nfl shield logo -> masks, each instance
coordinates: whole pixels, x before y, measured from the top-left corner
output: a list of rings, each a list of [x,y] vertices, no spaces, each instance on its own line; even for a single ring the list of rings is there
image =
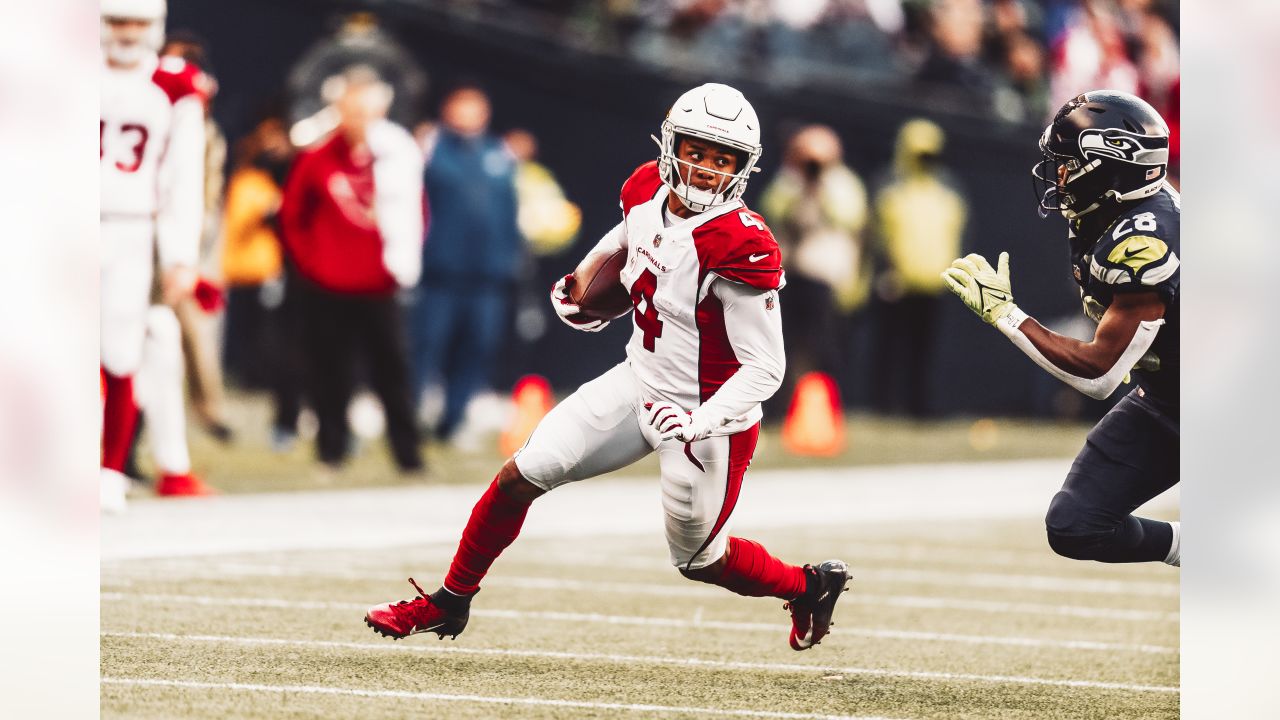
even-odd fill
[[[658,233],[653,239],[652,243],[655,248],[660,247],[662,240],[662,236]]]
[[[772,294],[766,297],[765,304],[766,310],[771,310],[774,308],[775,304],[774,298]]]

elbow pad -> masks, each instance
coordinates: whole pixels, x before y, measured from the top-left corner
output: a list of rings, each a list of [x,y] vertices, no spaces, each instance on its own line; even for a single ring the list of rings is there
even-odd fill
[[[1164,320],[1141,321],[1128,346],[1113,366],[1104,374],[1096,378],[1085,378],[1074,375],[1058,367],[1048,360],[1017,327],[1028,317],[1026,313],[1014,306],[1010,313],[996,322],[995,326],[1016,346],[1037,364],[1055,377],[1093,399],[1104,399],[1110,396],[1151,346]]]

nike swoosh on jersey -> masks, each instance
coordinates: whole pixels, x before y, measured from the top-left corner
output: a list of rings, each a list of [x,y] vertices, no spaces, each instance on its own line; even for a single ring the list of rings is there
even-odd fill
[[[754,263],[769,256],[768,252],[760,255],[752,255],[748,257],[749,262]]]

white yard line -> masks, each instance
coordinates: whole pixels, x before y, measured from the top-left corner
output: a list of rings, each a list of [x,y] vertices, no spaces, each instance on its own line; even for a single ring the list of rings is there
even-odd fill
[[[643,664],[722,669],[833,674],[948,681],[966,681],[1160,693],[1178,693],[1179,687],[1067,679],[900,670],[776,663],[734,662],[663,656],[641,656],[597,653],[578,653],[530,650],[463,648],[448,646],[381,643],[377,644],[325,641],[150,633],[103,633],[103,637],[140,638],[161,640],[268,646],[306,647],[336,649],[516,657],[587,661],[602,661],[626,664]]]
[[[1132,652],[1151,654],[1177,654],[1179,649],[1167,646],[998,636],[987,636],[849,627],[841,625],[838,630],[839,635],[879,639],[946,642],[970,644],[1085,650]],[[471,610],[473,616],[524,620],[533,619],[560,622],[658,627],[745,632],[765,632],[785,634],[789,626],[777,624],[605,614],[480,608]],[[101,593],[102,601],[137,601],[215,606],[258,607],[307,610],[328,609],[351,611],[366,610],[367,606],[350,603],[295,601],[272,598],[238,598],[153,594]]]
[[[1000,613],[1012,613],[1139,621],[1178,622],[1178,611],[1139,610],[1072,605],[993,601],[958,598],[868,594],[854,592],[845,600],[866,605]],[[193,565],[170,561],[160,566],[116,567],[106,578],[112,583],[128,583],[127,578],[148,577],[189,577],[191,573],[203,578],[233,575],[260,577],[312,577],[372,581],[400,582],[402,578],[389,575],[377,576],[364,572],[317,569],[301,569],[289,566],[236,563],[216,563]],[[498,575],[484,580],[487,586],[527,589],[621,594],[666,597],[725,597],[722,589],[687,583],[680,584],[600,582],[565,579]],[[853,588],[860,590],[856,576]]]
[[[889,720],[881,717],[867,717],[694,707],[630,704],[531,698],[498,697],[389,690],[374,690],[320,686],[282,685],[206,682],[144,678],[101,677],[101,683],[113,685],[263,692],[294,694],[306,694],[477,703],[503,705],[552,707],[668,714],[673,713],[733,717],[770,718],[793,720]]]
[[[1092,594],[1114,594],[1176,597],[1180,591],[1176,577],[1172,582],[1085,579],[1067,576],[991,573],[972,573],[903,569],[861,569],[854,566],[854,583],[869,582],[877,584],[900,583]],[[111,572],[129,575],[146,574],[197,574],[201,577],[230,576],[316,577],[350,580],[384,580],[392,578],[390,571],[300,567],[296,565],[220,562],[167,561],[161,564],[131,564],[114,568]],[[552,589],[576,589],[609,592],[644,592],[646,587],[665,594],[681,595],[723,594],[717,590],[684,584],[591,582],[559,579],[494,577],[485,583]]]
[[[1103,608],[1087,606],[1016,602],[1007,602],[921,596],[879,595],[863,595],[853,594],[846,600],[865,605],[941,610],[961,610],[1002,614],[1013,613],[1132,621],[1176,623],[1180,621],[1180,613],[1175,611],[1158,611],[1117,608]]]
[[[1086,579],[1061,576],[991,573],[960,573],[940,571],[900,569],[865,569],[857,571],[856,581],[859,577],[874,582],[890,582],[950,586],[959,586],[1087,594],[1113,594],[1176,597],[1180,594],[1176,571],[1171,571],[1173,582]]]

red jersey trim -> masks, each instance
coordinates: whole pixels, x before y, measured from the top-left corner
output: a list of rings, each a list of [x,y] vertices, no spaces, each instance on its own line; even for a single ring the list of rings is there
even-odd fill
[[[754,453],[758,440],[760,427],[757,423],[747,429],[729,436],[729,458],[725,492],[721,510],[711,531],[706,539],[685,565],[685,569],[689,570],[693,561],[709,546],[723,529],[731,516],[736,506],[746,472]],[[691,453],[687,444],[685,449]]]
[[[743,207],[739,212],[728,212],[713,219],[693,231],[701,268],[701,274],[714,273],[729,280],[747,285],[760,290],[777,290],[783,285],[783,275],[780,250],[774,237],[761,216]]]
[[[652,200],[664,185],[658,172],[657,161],[650,161],[637,168],[623,185],[620,194],[620,203],[624,217],[636,206]]]
[[[727,335],[723,305],[713,292],[708,292],[706,298],[695,307],[695,319],[699,340],[699,363],[698,370],[700,403],[705,402],[741,367]]]

